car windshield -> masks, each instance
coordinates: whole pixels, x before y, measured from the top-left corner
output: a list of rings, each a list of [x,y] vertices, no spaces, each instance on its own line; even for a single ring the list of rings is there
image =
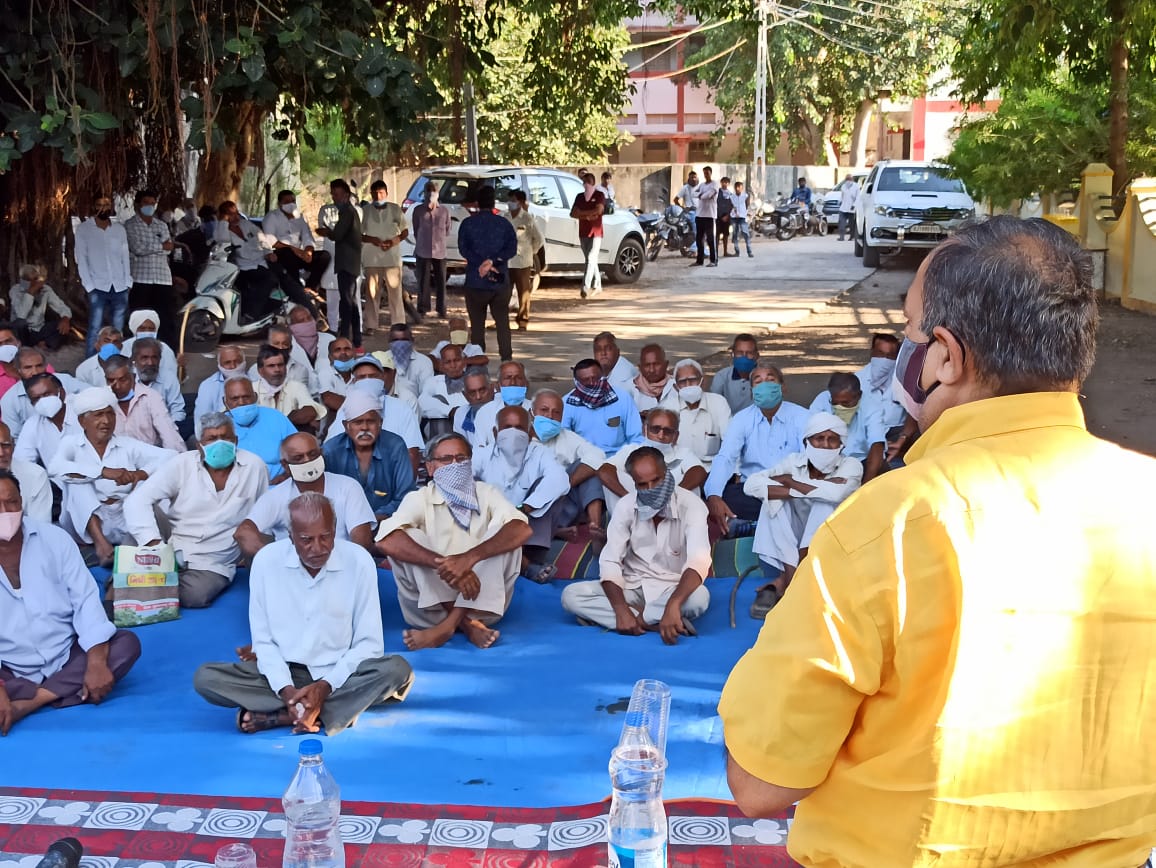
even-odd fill
[[[876,189],[882,192],[905,192],[966,193],[961,180],[944,176],[943,170],[931,167],[889,167],[882,170]]]
[[[517,181],[516,176],[512,175],[481,179],[458,176],[429,176],[423,175],[414,182],[407,197],[413,201],[420,201],[426,184],[432,181],[439,188],[439,201],[446,205],[461,205],[475,200],[478,188],[483,185],[491,186],[495,188],[497,202],[504,203],[508,200],[510,191],[515,188]]]

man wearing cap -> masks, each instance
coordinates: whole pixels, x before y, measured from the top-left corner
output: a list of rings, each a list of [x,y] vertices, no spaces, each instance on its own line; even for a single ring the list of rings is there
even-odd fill
[[[137,380],[130,360],[122,356],[111,356],[104,364],[107,385],[116,397],[115,413],[117,433],[177,452],[185,452],[186,446],[169,414],[162,395]]]
[[[134,343],[136,338],[147,338],[158,339],[158,329],[160,322],[160,316],[155,310],[147,309],[140,309],[132,312],[129,316],[129,329],[134,336],[124,340],[121,353],[127,357],[131,357]],[[178,381],[178,360],[172,348],[162,340],[161,363],[161,369],[166,377]]]
[[[659,450],[646,445],[632,454],[625,465],[637,489],[623,498],[609,521],[606,544],[599,557],[599,580],[569,583],[562,593],[562,607],[585,625],[598,625],[625,635],[641,635],[645,632],[657,630],[666,644],[675,644],[680,636],[695,633],[690,623],[705,612],[711,599],[704,582],[711,565],[711,553],[707,530],[707,510],[700,497],[677,486]]]
[[[355,391],[362,391],[369,394],[382,408],[382,428],[399,436],[405,444],[411,455],[411,465],[416,473],[417,463],[423,442],[421,436],[417,415],[405,401],[386,394],[386,387],[384,367],[380,360],[372,355],[359,357],[354,363],[351,383],[346,398]],[[342,432],[346,416],[343,407],[337,411],[325,439],[333,439]]]
[[[381,363],[385,386],[384,393],[406,404],[416,415],[418,411],[418,395],[405,380],[398,377],[396,363],[390,351],[376,351],[369,354]]]
[[[137,486],[177,453],[129,437],[115,434],[116,418],[114,410],[117,398],[109,388],[92,388],[79,393],[73,399],[74,410],[85,434],[63,438],[47,470],[51,480],[63,490],[62,525],[70,526],[82,541],[93,545],[101,564],[111,564],[115,544],[136,544],[124,520],[123,501]]]
[[[325,464],[330,472],[345,476],[359,483],[377,519],[384,520],[395,512],[403,497],[415,488],[414,470],[404,441],[397,435],[382,429],[382,403],[362,389],[354,389],[344,403],[344,431],[326,442],[323,449]]]
[[[296,433],[282,442],[280,453],[285,479],[271,488],[257,500],[247,517],[237,527],[235,537],[243,555],[250,559],[262,548],[277,539],[284,539],[289,533],[289,503],[301,493],[311,491],[323,494],[333,503],[337,518],[337,534],[339,539],[352,541],[369,551],[373,551],[373,529],[376,524],[374,513],[359,482],[342,475],[327,471],[321,445],[312,434]]]
[[[264,344],[258,352],[257,361],[258,378],[256,384],[258,403],[262,406],[276,409],[288,418],[299,430],[316,430],[326,413],[325,406],[312,399],[306,386],[298,381],[286,378],[287,361],[285,351]]]
[[[492,629],[508,608],[521,565],[521,549],[531,536],[526,515],[514,507],[497,488],[474,480],[470,445],[459,433],[449,433],[432,439],[427,447],[426,468],[433,483],[407,495],[393,516],[380,524],[377,534],[378,550],[391,560],[402,615],[411,628],[402,635],[409,650],[440,647],[461,630],[476,647],[489,648],[499,639],[499,631]]]
[[[38,464],[44,468],[48,467],[62,439],[70,435],[83,435],[83,431],[70,404],[71,400],[57,375],[46,373],[32,376],[24,383],[33,411],[16,439],[14,460]]]
[[[751,609],[752,618],[763,618],[777,603],[789,585],[816,531],[841,502],[861,485],[864,465],[856,458],[844,453],[849,428],[844,421],[831,413],[819,412],[809,417],[804,432],[804,450],[787,456],[769,469],[751,475],[744,483],[745,494],[763,501],[753,541],[753,550],[760,558],[765,576],[774,579],[758,591]]]
[[[281,462],[281,445],[285,438],[297,433],[295,427],[280,411],[259,405],[254,387],[247,377],[232,377],[224,383],[224,407],[234,421],[239,448],[257,454],[265,463],[272,481],[283,474]]]
[[[157,522],[158,513],[163,514],[171,531],[168,540],[176,552],[179,571],[179,597],[181,608],[207,608],[231,583],[240,553],[233,534],[268,486],[268,475],[263,461],[252,453],[237,449],[234,422],[225,412],[213,412],[199,420],[201,431],[197,448],[168,461],[129,494],[124,503],[125,522],[131,535],[142,545],[155,546],[164,541]]]

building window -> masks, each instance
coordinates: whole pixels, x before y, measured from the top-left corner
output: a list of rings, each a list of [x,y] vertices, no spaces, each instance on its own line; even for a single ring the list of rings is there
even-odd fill
[[[688,153],[688,158],[690,162],[713,159],[714,153],[714,148],[710,140],[704,139],[697,139],[689,142]]]
[[[678,51],[677,40],[671,40],[652,45],[647,45],[665,37],[670,37],[671,33],[660,31],[632,32],[631,37],[632,45],[642,45],[646,47],[630,49],[622,56],[628,70],[637,75],[670,72],[677,70]]]
[[[670,144],[669,140],[661,139],[645,139],[643,143],[643,162],[667,162],[670,158]]]

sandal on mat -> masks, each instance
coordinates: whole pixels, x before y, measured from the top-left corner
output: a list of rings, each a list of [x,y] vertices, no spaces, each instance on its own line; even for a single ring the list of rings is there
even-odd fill
[[[282,727],[280,719],[283,709],[270,712],[260,712],[242,708],[237,710],[236,721],[237,730],[245,734],[253,734],[257,732]],[[245,714],[250,715],[250,723],[254,728],[250,730],[244,729],[242,722]]]
[[[554,577],[557,571],[556,565],[552,563],[546,563],[544,564],[529,564],[520,575],[538,584],[546,584]]]
[[[773,584],[768,584],[758,590],[755,599],[750,608],[750,616],[757,620],[764,620],[769,612],[781,600],[781,594]]]

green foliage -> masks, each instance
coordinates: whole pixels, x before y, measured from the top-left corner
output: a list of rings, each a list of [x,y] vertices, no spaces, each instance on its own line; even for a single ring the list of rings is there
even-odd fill
[[[1036,87],[1008,90],[995,113],[964,122],[947,162],[975,196],[989,199],[999,208],[1036,193],[1047,194],[1078,188],[1082,171],[1088,163],[1107,161],[1109,142],[1107,117],[1108,91],[1105,83],[1086,85],[1078,83],[1073,76],[1059,75]],[[1156,82],[1151,75],[1137,75],[1132,85],[1130,163],[1142,174],[1156,172]]]

